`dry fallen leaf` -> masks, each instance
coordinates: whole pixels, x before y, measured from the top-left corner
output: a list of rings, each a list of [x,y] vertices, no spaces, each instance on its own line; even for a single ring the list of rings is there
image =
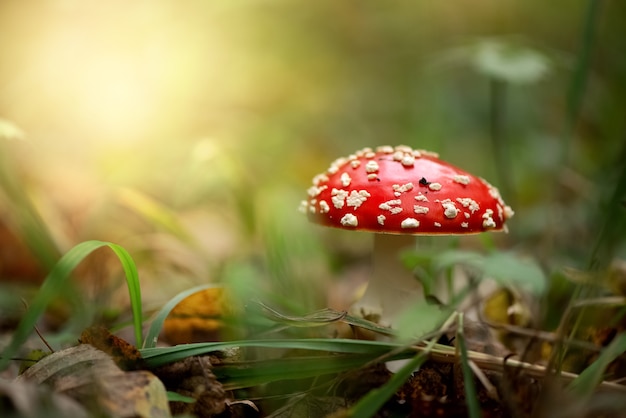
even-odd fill
[[[163,338],[172,345],[195,342],[216,341],[221,340],[220,335],[224,328],[223,317],[231,304],[225,291],[222,287],[213,287],[194,293],[183,300],[170,312],[163,325]]]
[[[148,371],[123,372],[107,354],[87,344],[77,346],[53,353],[32,366],[16,379],[16,383],[29,382],[47,385],[57,392],[67,395],[92,411],[96,408],[105,416],[118,418],[133,417],[158,418],[170,418],[170,414],[165,388],[158,378]]]

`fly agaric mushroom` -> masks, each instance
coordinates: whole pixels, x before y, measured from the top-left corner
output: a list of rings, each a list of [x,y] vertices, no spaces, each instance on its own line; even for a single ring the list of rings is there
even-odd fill
[[[308,190],[308,199],[303,201],[300,208],[313,223],[348,230],[375,232],[374,243],[373,274],[365,293],[356,306],[363,314],[377,314],[385,322],[390,321],[413,301],[420,291],[417,280],[397,262],[397,251],[412,244],[412,235],[457,235],[506,230],[505,222],[514,215],[512,209],[504,203],[497,189],[484,180],[439,159],[438,154],[405,146],[382,146],[375,149],[365,148],[347,157],[334,160],[326,172],[313,177],[313,184]]]

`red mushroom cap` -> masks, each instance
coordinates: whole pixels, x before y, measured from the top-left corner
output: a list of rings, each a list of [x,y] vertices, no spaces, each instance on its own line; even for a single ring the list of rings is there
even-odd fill
[[[314,177],[313,186],[308,189],[309,198],[301,203],[301,210],[314,222],[322,225],[346,229],[403,234],[468,234],[494,230],[506,230],[505,221],[513,216],[513,210],[504,203],[497,189],[481,178],[477,177],[439,159],[437,153],[421,150],[415,150],[406,146],[382,146],[375,150],[365,148],[348,157],[335,160],[325,172]]]

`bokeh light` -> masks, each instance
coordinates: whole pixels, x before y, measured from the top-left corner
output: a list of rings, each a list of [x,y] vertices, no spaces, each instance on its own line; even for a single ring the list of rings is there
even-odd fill
[[[285,295],[296,292],[286,277],[308,282],[300,287],[303,299],[310,283],[324,284],[345,275],[348,267],[367,256],[368,241],[310,227],[296,210],[312,177],[336,158],[367,146],[403,144],[437,151],[447,160],[506,190],[505,200],[516,205],[509,235],[497,236],[498,246],[522,248],[547,263],[554,252],[576,264],[588,256],[588,244],[598,230],[590,203],[609,193],[603,188],[589,189],[613,162],[622,142],[625,76],[617,14],[605,14],[576,121],[568,117],[568,95],[576,71],[584,2],[574,2],[566,12],[558,5],[512,1],[352,3],[327,0],[303,4],[284,0],[209,2],[147,2],[50,0],[36,3],[9,1],[0,3],[0,152],[4,158],[4,189],[0,206],[5,224],[19,237],[29,237],[22,214],[37,213],[58,253],[85,239],[111,240],[127,246],[138,258],[146,282],[167,283],[152,289],[161,299],[192,284],[219,280],[228,265],[243,262],[256,266],[264,288],[272,279]],[[19,191],[32,207],[26,209],[11,198]],[[500,109],[498,125],[494,130],[494,109]],[[3,140],[2,131],[11,135],[22,140]],[[496,151],[495,131],[504,147]],[[494,94],[495,81],[507,84]]]

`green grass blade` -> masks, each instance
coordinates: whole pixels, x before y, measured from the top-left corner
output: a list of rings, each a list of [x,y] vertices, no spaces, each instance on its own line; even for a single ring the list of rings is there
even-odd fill
[[[573,128],[579,115],[589,77],[592,57],[592,52],[595,42],[595,38],[600,15],[601,2],[597,0],[588,0],[586,12],[584,18],[583,30],[581,36],[581,43],[576,65],[567,95],[567,108],[570,125]]]
[[[167,391],[167,398],[168,402],[176,402],[191,403],[195,403],[197,399],[179,394],[171,391]]]
[[[411,375],[418,368],[428,359],[426,352],[418,354],[414,357],[392,376],[392,378],[384,385],[379,388],[369,391],[367,395],[360,399],[348,412],[349,417],[368,418],[374,416],[377,412],[399,389]]]
[[[578,397],[583,397],[590,396],[598,385],[601,383],[604,377],[604,373],[609,364],[622,354],[626,352],[626,333],[622,333],[617,336],[613,340],[602,352],[595,362],[589,366],[574,380],[569,384],[568,389],[574,393]]]
[[[403,348],[407,345],[378,341],[369,341],[342,339],[311,338],[307,339],[253,340],[243,340],[223,342],[184,344],[171,347],[147,348],[140,350],[143,357],[149,367],[156,367],[183,359],[190,356],[201,355],[212,352],[252,347],[257,348],[280,349],[296,349],[342,353],[382,355],[394,350]]]
[[[143,321],[142,314],[142,306],[141,289],[137,269],[133,259],[127,251],[122,247],[116,244],[110,243],[102,243],[108,246],[118,257],[124,271],[127,283],[133,318],[133,324],[136,342],[138,347],[142,346],[142,325]]]
[[[119,189],[118,198],[121,203],[145,218],[149,222],[153,225],[171,234],[184,242],[191,244],[193,243],[193,238],[178,218],[175,212],[157,200],[136,190],[128,188]]]
[[[119,258],[126,274],[132,306],[134,320],[135,334],[139,345],[142,339],[141,322],[141,295],[136,267],[130,255],[121,247],[112,243],[97,241],[87,241],[79,244],[68,251],[56,264],[45,279],[15,331],[9,345],[3,350],[0,360],[0,370],[3,370],[29,336],[38,320],[52,300],[63,292],[65,288],[65,283],[76,266],[95,250],[107,246],[113,250]]]
[[[303,379],[339,373],[358,368],[380,357],[380,353],[373,352],[369,354],[336,354],[290,358],[290,357],[265,360],[230,363],[226,362],[219,365],[214,365],[212,371],[227,390],[231,390],[256,386],[279,381]],[[405,352],[388,358],[391,360],[407,358],[415,354]]]
[[[343,311],[339,311],[328,308],[323,309],[304,315],[297,316],[284,314],[262,302],[258,301],[253,301],[248,307],[258,309],[252,312],[270,320],[271,321],[283,325],[295,327],[306,327],[325,326],[330,323],[338,321],[384,335],[392,336],[395,335],[395,331],[388,327],[381,326],[371,321],[356,316],[352,316]]]
[[[322,351],[324,354],[293,357],[280,357],[261,360],[237,361],[227,359],[214,367],[212,371],[228,390],[249,387],[282,380],[301,379],[337,373],[356,368],[382,357],[387,361],[411,358],[415,355],[415,348],[400,344],[372,341],[365,341],[345,339],[286,339],[282,340],[246,340],[227,342],[185,344],[172,347],[146,348],[141,350],[142,356],[150,368],[180,360],[191,356],[242,348],[260,348],[285,350],[296,349],[307,351]]]
[[[412,374],[416,370],[427,360],[433,348],[437,346],[437,339],[433,338],[423,347],[421,352],[406,363],[401,369],[397,371],[387,383],[379,388],[372,390],[352,407],[348,410],[348,416],[359,418],[368,418],[374,416],[379,409],[393,396]],[[457,313],[453,312],[450,316],[439,329],[442,330],[447,330],[456,319]]]
[[[144,344],[144,348],[152,348],[156,347],[158,336],[162,329],[163,323],[171,311],[183,300],[191,295],[216,286],[217,285],[212,284],[204,285],[197,286],[179,293],[173,298],[168,301],[159,311],[155,316],[148,331]]]
[[[467,348],[464,337],[463,326],[463,316],[462,313],[459,317],[459,325],[456,337],[456,344],[460,353],[461,367],[463,375],[465,397],[468,409],[468,414],[469,418],[481,418],[482,416],[474,379],[474,374],[469,364]]]
[[[358,367],[387,355],[386,360],[394,360],[410,358],[415,355],[414,349],[399,344],[373,341],[366,341],[343,339],[287,339],[283,340],[246,340],[227,342],[186,344],[172,347],[160,348],[147,348],[140,351],[148,367],[156,367],[192,356],[218,351],[224,351],[241,348],[296,349],[311,351],[322,351],[326,354],[289,358],[283,357],[263,360],[230,362],[226,361],[214,367],[213,372],[228,390],[253,386],[283,380],[300,379],[338,373]]]
[[[600,204],[597,212],[593,218],[600,221],[593,227],[600,231],[593,246],[589,262],[589,266],[590,270],[599,271],[606,269],[615,258],[620,256],[617,253],[623,244],[626,233],[626,212],[624,201],[626,194],[626,144],[623,144],[614,168],[609,173],[606,169],[607,175],[615,176],[615,181],[609,182],[605,188],[615,186],[612,192],[606,191],[607,196],[606,201]]]

